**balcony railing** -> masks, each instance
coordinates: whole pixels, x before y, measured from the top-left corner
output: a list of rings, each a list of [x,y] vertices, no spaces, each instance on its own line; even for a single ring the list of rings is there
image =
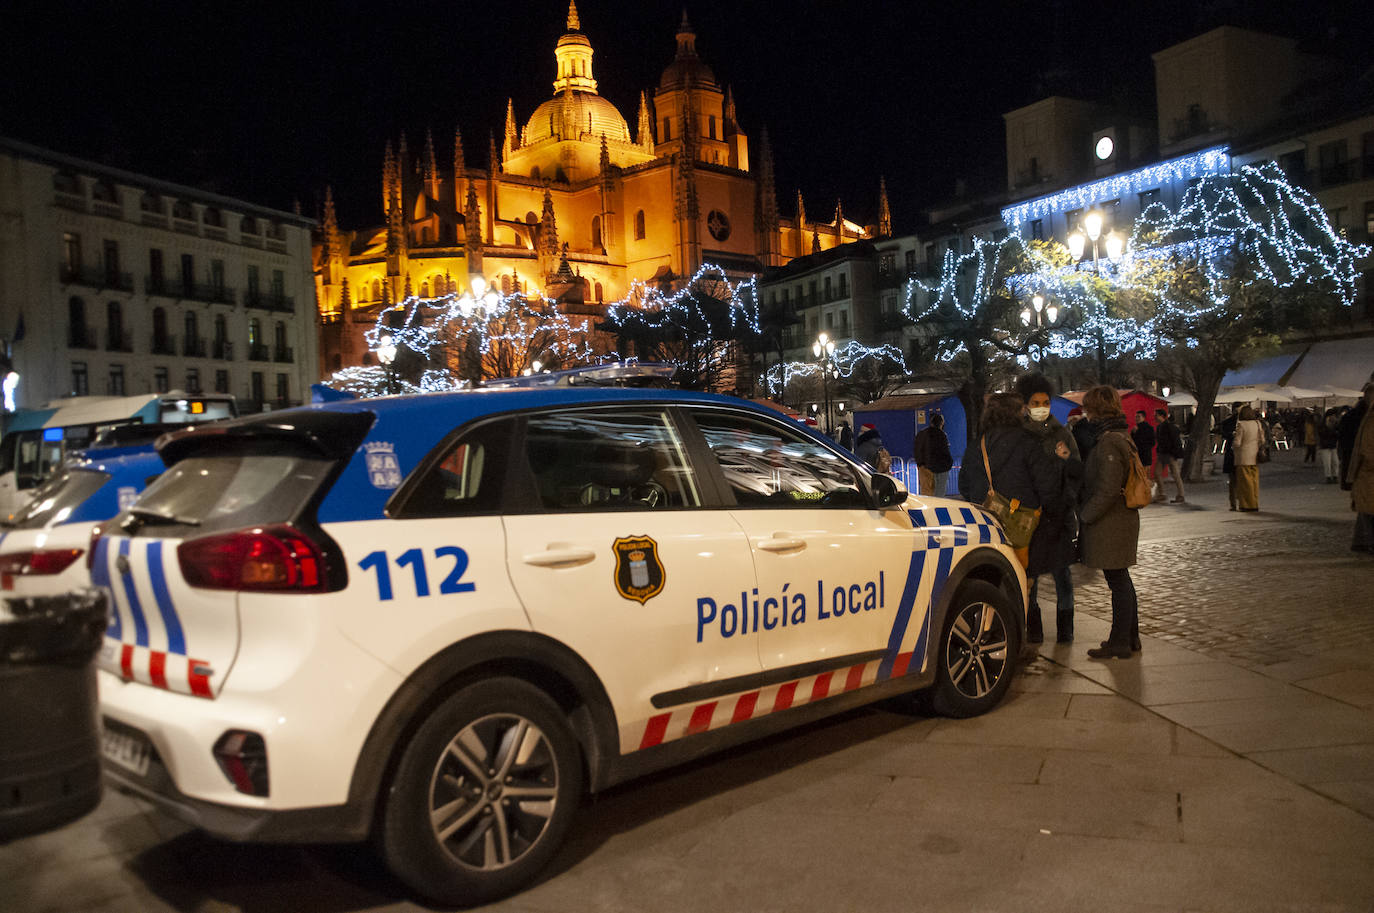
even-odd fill
[[[267,292],[248,291],[245,294],[244,307],[287,313],[294,313],[294,297],[275,292]]]
[[[214,339],[211,351],[212,353],[211,357],[218,360],[233,360],[233,344],[231,341],[222,339]]]
[[[132,335],[129,331],[121,329],[108,329],[106,333],[106,351],[113,352],[131,353],[133,350]]]
[[[96,332],[87,326],[69,326],[69,347],[92,350],[98,349],[98,341]]]
[[[123,219],[123,209],[120,203],[102,200],[92,200],[92,210],[95,214],[115,218]]]
[[[132,274],[108,270],[98,267],[72,267],[62,266],[60,270],[60,279],[63,283],[78,284],[101,290],[110,289],[132,292],[134,284]]]
[[[270,361],[269,347],[265,344],[250,343],[248,356],[249,360],[256,361]]]
[[[165,333],[161,334],[154,333],[151,338],[150,349],[151,353],[157,355],[176,355],[176,348],[175,337]]]
[[[59,207],[79,212],[85,212],[88,210],[86,198],[80,193],[66,192],[59,190],[55,192],[55,204]]]
[[[205,338],[201,337],[188,337],[184,340],[183,353],[184,356],[202,358],[206,357],[207,346]]]
[[[294,351],[292,347],[280,346],[274,348],[273,353],[273,361],[280,363],[292,363],[294,360]]]

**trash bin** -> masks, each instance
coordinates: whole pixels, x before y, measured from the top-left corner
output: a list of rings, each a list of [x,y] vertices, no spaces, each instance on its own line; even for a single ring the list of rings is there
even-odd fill
[[[0,598],[0,841],[51,829],[76,819],[94,808],[101,796],[101,769],[94,658],[106,627],[106,604],[103,592],[88,590],[60,597]]]

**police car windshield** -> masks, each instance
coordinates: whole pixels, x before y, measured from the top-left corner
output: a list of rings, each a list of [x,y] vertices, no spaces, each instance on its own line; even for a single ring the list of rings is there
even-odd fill
[[[143,530],[141,522],[130,524],[132,533],[144,532],[149,535],[166,535],[169,525],[193,526],[203,531],[291,521],[317,489],[329,471],[331,461],[290,456],[239,455],[235,456],[192,457],[174,464],[146,491],[130,514],[142,520],[157,516],[156,529]]]
[[[15,514],[9,524],[12,528],[35,529],[62,522],[80,505],[103,486],[111,478],[109,474],[101,471],[68,467],[62,470],[38,490],[30,501]]]

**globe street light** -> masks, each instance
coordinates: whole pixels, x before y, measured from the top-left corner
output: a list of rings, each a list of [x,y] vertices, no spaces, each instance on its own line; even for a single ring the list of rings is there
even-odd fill
[[[1041,294],[1035,294],[1031,300],[1031,306],[1021,309],[1020,318],[1023,325],[1031,330],[1030,336],[1031,342],[1038,336],[1047,335],[1047,331],[1058,327],[1068,307],[1062,308],[1046,300]],[[1043,363],[1044,347],[1043,341],[1040,346],[1040,357],[1036,360]]]
[[[397,353],[394,337],[390,334],[385,334],[380,339],[376,351],[377,357],[385,369],[387,394],[395,394],[392,366]]]
[[[831,401],[828,386],[829,378],[832,367],[832,360],[835,349],[835,344],[826,333],[820,333],[812,347],[814,356],[818,359],[821,370],[823,383],[823,397],[825,405],[825,430],[828,435],[833,433],[833,425],[831,415]]]
[[[1084,215],[1080,231],[1071,232],[1067,239],[1069,248],[1074,260],[1079,261],[1083,258],[1088,240],[1092,242],[1092,255],[1094,276],[1100,276],[1099,255],[1099,245],[1104,221],[1101,212],[1094,209]],[[1098,351],[1098,382],[1104,384],[1107,380],[1105,342],[1102,327],[1098,326],[1095,332]],[[1125,245],[1124,237],[1114,231],[1108,233],[1105,241],[1108,259],[1114,260],[1122,255]]]

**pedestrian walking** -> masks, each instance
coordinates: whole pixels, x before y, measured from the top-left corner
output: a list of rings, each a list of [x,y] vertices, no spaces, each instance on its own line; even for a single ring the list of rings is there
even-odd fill
[[[1042,538],[1040,545],[1048,572],[1054,581],[1056,601],[1056,642],[1070,644],[1073,640],[1074,612],[1074,594],[1070,569],[1077,557],[1076,541],[1078,529],[1077,500],[1083,477],[1083,467],[1073,435],[1051,413],[1053,384],[1042,375],[1029,375],[1017,380],[1017,391],[1026,400],[1026,414],[1022,424],[1040,441],[1043,450],[1058,462],[1063,476],[1064,501],[1058,537],[1048,535]],[[1027,614],[1027,640],[1031,643],[1043,642],[1043,624],[1038,598],[1038,586],[1042,576],[1032,576],[1028,568],[1029,596]],[[1035,553],[1036,542],[1033,538],[1029,566],[1039,569],[1041,556]],[[1041,526],[1050,521],[1048,517],[1042,517]]]
[[[1015,550],[1029,577],[1050,572],[1049,563],[1057,550],[1065,506],[1062,469],[1058,460],[1046,453],[1037,437],[1023,426],[1024,401],[1015,393],[998,393],[990,397],[984,412],[980,446],[968,448],[959,477],[960,495],[976,504],[984,503],[990,487],[1009,500],[1019,500],[1023,509],[1040,510],[1041,515],[1028,548]],[[984,464],[984,447],[990,469]]]
[[[838,442],[840,446],[848,450],[852,450],[854,441],[851,427],[848,420],[841,420],[838,436]]]
[[[1240,410],[1236,424],[1233,445],[1234,454],[1236,503],[1240,511],[1254,512],[1259,510],[1259,475],[1258,460],[1260,449],[1267,443],[1263,425],[1257,419],[1254,409],[1249,405],[1245,405]]]
[[[1362,402],[1365,408],[1354,440],[1347,477],[1352,493],[1352,508],[1356,513],[1356,517],[1352,547],[1353,551],[1374,555],[1374,380],[1364,386]]]
[[[1302,441],[1305,448],[1303,463],[1316,463],[1317,459],[1318,439],[1318,425],[1314,412],[1309,408],[1304,408],[1301,420],[1301,429]]]
[[[1158,408],[1155,413],[1157,421],[1155,430],[1157,438],[1154,482],[1158,485],[1156,499],[1163,502],[1166,497],[1163,491],[1164,475],[1171,476],[1177,493],[1171,503],[1181,504],[1185,502],[1184,490],[1181,475],[1181,465],[1185,452],[1181,432],[1167,409]]]
[[[1238,418],[1238,411],[1233,407],[1232,413],[1216,427],[1220,434],[1223,457],[1222,469],[1228,478],[1228,494],[1229,508],[1232,512],[1237,510],[1235,458],[1233,439]]]
[[[1136,562],[1140,523],[1138,510],[1127,507],[1123,491],[1127,480],[1135,443],[1128,434],[1119,394],[1112,386],[1100,385],[1087,390],[1082,401],[1086,417],[1099,423],[1100,435],[1097,444],[1086,462],[1081,517],[1083,525],[1080,540],[1083,565],[1102,570],[1111,593],[1112,623],[1108,640],[1086,652],[1093,659],[1129,658],[1141,648],[1138,626],[1138,599],[1129,570]]]
[[[1351,490],[1349,465],[1360,425],[1370,406],[1363,397],[1355,406],[1343,415],[1338,426],[1338,442],[1337,446],[1342,490]]]
[[[1318,456],[1326,485],[1339,483],[1339,469],[1337,449],[1339,442],[1339,412],[1334,408],[1327,411],[1318,430]]]
[[[1154,451],[1156,443],[1156,436],[1154,428],[1149,424],[1146,412],[1140,409],[1135,416],[1135,425],[1131,432],[1131,437],[1136,446],[1141,463],[1151,480],[1153,489],[1154,471]]]
[[[918,467],[919,493],[941,497],[948,495],[948,476],[953,464],[949,441],[944,429],[945,419],[939,412],[932,414],[928,426],[915,436],[913,444],[913,455]]]

